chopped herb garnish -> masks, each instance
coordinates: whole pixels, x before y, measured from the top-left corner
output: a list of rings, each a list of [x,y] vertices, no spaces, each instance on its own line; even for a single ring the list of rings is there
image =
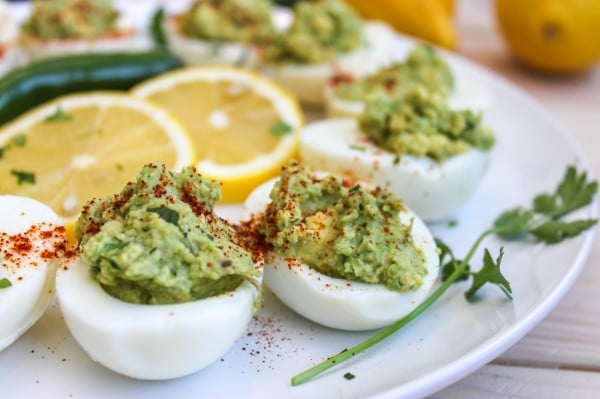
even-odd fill
[[[366,151],[366,147],[358,145],[352,144],[350,144],[349,147],[350,149],[360,151]]]
[[[451,227],[456,227],[458,225],[458,221],[456,219],[452,219],[447,222],[447,226],[453,228]]]
[[[149,209],[149,212],[157,213],[159,217],[165,221],[169,223],[178,226],[179,214],[178,212],[166,207],[162,206],[158,207]]]
[[[270,133],[276,136],[282,136],[288,134],[293,130],[291,126],[281,120],[277,122],[270,128]]]
[[[393,160],[393,165],[398,165],[400,162],[400,156],[396,155]]]
[[[485,238],[495,234],[501,237],[514,239],[530,236],[536,241],[548,244],[556,244],[568,238],[573,237],[588,229],[597,223],[597,219],[590,219],[562,222],[557,219],[575,210],[591,203],[597,191],[597,182],[588,182],[586,173],[578,174],[574,167],[569,167],[563,179],[554,194],[543,194],[535,197],[533,210],[518,208],[502,213],[495,221],[493,226],[480,234],[462,260],[456,258],[449,247],[437,238],[436,243],[440,252],[442,283],[435,291],[412,311],[399,320],[354,347],[344,350],[309,369],[291,378],[291,385],[299,385],[377,344],[409,323],[425,311],[441,297],[450,286],[456,282],[472,278],[472,284],[465,294],[467,300],[472,301],[477,291],[488,282],[498,286],[510,301],[512,295],[510,284],[500,271],[500,266],[504,252],[501,247],[495,261],[486,247],[483,258],[483,265],[479,271],[471,272],[470,261]]]
[[[17,178],[17,184],[20,185],[27,183],[32,185],[36,183],[36,179],[35,174],[31,172],[15,170],[11,170],[10,173]]]
[[[45,118],[44,121],[46,122],[67,121],[72,119],[72,116],[66,113],[59,107],[57,107],[56,111],[51,115]]]
[[[348,380],[351,380],[355,378],[355,375],[349,372],[348,372],[344,374],[344,378]]]
[[[26,135],[22,134],[19,134],[12,139],[12,141],[16,146],[20,147],[24,147],[26,144],[27,139]]]
[[[117,171],[121,172],[125,169],[124,168],[123,164],[119,163],[118,162],[115,166],[117,170]]]
[[[0,280],[0,289],[6,288],[11,286],[13,284],[7,278],[3,278],[1,279]]]
[[[349,191],[351,193],[352,193],[356,192],[360,190],[360,186],[359,184],[355,184]],[[363,203],[359,204],[359,205],[363,205],[361,204]]]
[[[10,147],[8,146],[4,147],[0,147],[0,159],[2,159],[6,150]]]

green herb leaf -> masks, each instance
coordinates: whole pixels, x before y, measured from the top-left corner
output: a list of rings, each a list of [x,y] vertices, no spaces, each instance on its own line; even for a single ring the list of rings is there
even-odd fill
[[[512,300],[512,291],[509,283],[499,270],[503,255],[503,248],[500,248],[500,252],[495,262],[488,249],[485,249],[483,261],[483,267],[478,272],[474,273],[471,287],[464,293],[465,297],[468,301],[472,301],[477,291],[486,283],[491,283],[499,286],[508,298]]]
[[[344,378],[348,380],[351,380],[355,378],[355,375],[349,372],[348,372],[344,374]]]
[[[13,285],[12,284],[7,278],[3,278],[1,279],[0,280],[0,289],[7,288]]]
[[[494,222],[494,228],[499,230],[498,234],[506,238],[512,237],[514,238],[518,238],[517,236],[529,233],[533,226],[535,214],[533,212],[524,210],[520,208],[516,208],[503,212]]]
[[[44,119],[45,122],[67,121],[72,119],[72,116],[66,113],[59,107],[58,106],[55,112]]]
[[[36,183],[36,178],[34,173],[26,171],[12,170],[11,169],[10,173],[17,178],[17,184],[20,185],[27,183],[32,185]]]
[[[456,259],[451,248],[440,239],[435,237],[435,242],[437,247],[439,251],[439,260],[441,271],[441,277],[442,281],[446,281],[453,274],[455,270],[463,261]],[[463,269],[461,273],[455,281],[462,281],[467,280],[470,276],[470,266],[466,264]],[[448,262],[445,258],[449,258]]]
[[[283,136],[292,132],[292,127],[283,121],[279,120],[281,121],[276,122],[270,129],[270,133],[276,136]]]
[[[27,139],[26,135],[22,134],[18,134],[20,135],[16,135],[12,140],[13,143],[18,147],[24,147],[26,144]]]
[[[598,220],[589,219],[587,220],[579,220],[571,222],[551,221],[546,222],[533,229],[531,232],[538,240],[548,244],[553,244],[558,243],[567,238],[574,237],[596,224]]]
[[[456,219],[452,219],[447,222],[447,226],[451,228],[456,227],[458,225],[458,221]]]
[[[179,214],[178,212],[166,207],[162,206],[161,207],[157,207],[149,209],[149,212],[157,213],[159,217],[165,221],[176,226],[178,225]]]
[[[0,158],[1,160],[4,156],[5,151],[10,147],[8,146],[4,147],[0,147]]]
[[[569,166],[562,180],[559,184],[554,194],[542,194],[535,197],[533,203],[533,208],[535,212],[544,214],[554,219],[559,218],[590,203],[597,191],[598,185],[597,181],[587,182],[587,174],[585,171],[579,174],[574,166]]]
[[[350,144],[349,147],[350,149],[360,151],[366,151],[366,147],[353,144]]]
[[[164,26],[164,20],[165,12],[164,8],[161,7],[156,10],[152,16],[150,27],[150,36],[152,37],[154,44],[158,47],[164,47],[167,45],[167,41],[165,33],[163,28]]]

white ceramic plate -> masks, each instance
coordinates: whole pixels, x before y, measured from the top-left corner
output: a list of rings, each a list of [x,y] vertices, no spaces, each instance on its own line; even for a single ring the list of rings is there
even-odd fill
[[[73,340],[64,323],[57,305],[53,304],[35,326],[15,343],[0,354],[0,383],[3,397],[14,398],[44,397],[83,398],[103,397],[118,398],[210,397],[215,398],[364,398],[421,397],[439,390],[465,376],[493,359],[517,341],[549,312],[565,294],[582,268],[591,246],[594,232],[590,231],[576,238],[554,246],[525,243],[505,242],[492,237],[484,243],[495,255],[501,245],[506,249],[502,269],[513,286],[514,300],[510,303],[496,287],[484,287],[485,299],[475,304],[466,303],[462,294],[467,285],[455,285],[426,313],[390,338],[344,364],[299,387],[290,387],[289,378],[327,357],[367,338],[372,333],[345,333],[315,325],[289,311],[267,292],[263,307],[253,320],[247,333],[222,359],[206,369],[188,377],[164,382],[141,382],[118,375],[93,362]],[[587,162],[561,126],[534,101],[506,81],[458,57],[451,57],[451,65],[460,76],[484,84],[493,93],[494,105],[485,118],[498,134],[498,143],[490,170],[476,195],[456,218],[458,224],[451,228],[444,225],[432,226],[434,233],[452,245],[461,256],[480,232],[487,228],[501,211],[517,205],[528,205],[535,194],[554,189],[569,164],[587,169]],[[596,203],[573,216],[588,218],[597,217]],[[238,207],[221,208],[224,214],[234,218],[239,211]],[[342,376],[348,371],[356,377],[349,381]],[[399,39],[399,46],[406,50],[407,43]]]

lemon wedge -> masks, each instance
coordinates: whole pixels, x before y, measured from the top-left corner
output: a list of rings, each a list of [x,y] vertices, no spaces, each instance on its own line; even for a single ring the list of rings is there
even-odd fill
[[[193,141],[198,158],[197,169],[203,176],[223,182],[222,195],[225,202],[241,202],[256,186],[277,174],[284,163],[296,154],[298,143],[298,134],[303,122],[302,112],[296,98],[286,89],[268,78],[248,69],[236,67],[212,66],[189,67],[163,74],[142,83],[131,90],[135,95],[147,99],[166,110],[185,127]]]
[[[166,112],[152,104],[129,94],[108,92],[95,92],[64,96],[36,108],[0,129],[0,193],[22,195],[36,199],[50,206],[63,220],[70,231],[83,205],[93,197],[105,196],[118,191],[134,176],[143,164],[153,161],[161,161],[173,170],[194,163],[193,147],[185,131]]]

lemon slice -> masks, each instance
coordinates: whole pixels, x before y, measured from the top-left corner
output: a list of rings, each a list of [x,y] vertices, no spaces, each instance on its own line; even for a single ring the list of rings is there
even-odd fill
[[[119,191],[140,168],[143,164],[153,161],[163,161],[168,168],[177,169],[194,162],[193,146],[185,132],[166,112],[148,102],[127,94],[107,92],[69,95],[41,105],[0,129],[0,194],[16,194],[34,198],[48,205],[68,224],[72,224],[79,214],[82,206],[93,197],[105,196]]]
[[[281,167],[288,159],[296,154],[299,130],[303,122],[302,112],[296,99],[290,92],[271,80],[248,69],[225,66],[203,66],[186,68],[164,74],[142,83],[132,90],[135,95],[148,99],[165,109],[186,128],[195,146],[199,161],[197,165],[198,171],[206,177],[221,181],[223,200],[227,202],[241,202],[259,184],[278,174]]]

